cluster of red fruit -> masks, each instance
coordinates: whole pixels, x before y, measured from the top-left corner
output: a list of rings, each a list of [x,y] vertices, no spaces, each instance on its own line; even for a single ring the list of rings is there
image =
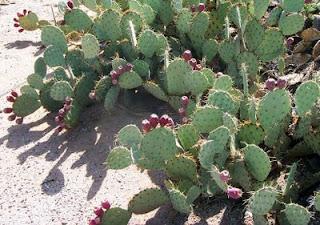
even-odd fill
[[[229,197],[233,199],[240,199],[242,197],[243,193],[243,191],[241,189],[229,186],[226,191],[228,196]],[[229,171],[225,170],[224,170],[220,172],[220,180],[223,182],[227,182],[231,179]]]
[[[198,12],[200,13],[205,10],[205,4],[204,3],[200,3],[197,8],[195,5],[192,5],[190,8],[191,12],[195,13],[198,8]]]
[[[72,99],[70,97],[66,97],[65,101],[64,102],[64,107],[59,110],[58,115],[59,116],[55,117],[55,121],[60,124],[59,125],[56,129],[56,133],[60,133],[63,129],[65,126],[65,124],[63,122],[64,118],[68,112],[71,108]]]
[[[286,79],[285,79],[281,77],[279,77],[277,81],[275,79],[271,78],[268,79],[266,83],[267,88],[271,91],[273,91],[274,90],[276,86],[281,89],[284,89],[286,87],[287,83]]]
[[[191,58],[192,56],[192,54],[190,50],[186,50],[183,54],[183,57],[185,61],[189,63],[192,68],[192,69],[200,71],[202,68],[201,64],[197,64],[197,60],[195,58]]]
[[[95,207],[94,210],[95,217],[91,219],[90,220],[89,225],[96,225],[101,224],[104,213],[110,209],[111,205],[109,201],[105,201],[101,203],[101,207]]]
[[[184,116],[186,116],[186,108],[189,103],[189,98],[186,96],[182,96],[181,98],[182,108],[179,109],[179,115],[183,117],[182,119],[182,123],[185,124],[188,122],[188,118]]]
[[[175,124],[174,123],[173,119],[166,114],[161,116],[159,120],[159,118],[158,115],[154,114],[150,115],[149,119],[146,119],[142,121],[142,128],[144,132],[148,132],[152,129],[150,128],[156,128],[159,123],[161,127],[167,126],[171,128],[173,128]]]
[[[110,75],[112,79],[112,84],[116,85],[118,84],[118,80],[119,76],[123,74],[126,70],[127,71],[131,72],[133,68],[133,65],[129,63],[128,64],[127,62],[126,67],[124,72],[124,68],[121,66],[118,67],[117,71],[113,70],[110,73]]]
[[[23,123],[23,119],[22,117],[18,118],[17,117],[15,114],[11,114],[8,118],[9,121],[14,121],[15,119],[17,124],[21,124]],[[15,102],[16,98],[18,97],[18,93],[15,91],[11,91],[11,95],[6,98],[8,102],[12,102],[11,103]],[[3,111],[4,113],[8,114],[13,112],[13,108],[4,108]]]
[[[14,26],[14,27],[18,28],[20,27],[20,23],[18,17],[19,18],[27,15],[30,13],[31,13],[31,11],[27,11],[25,8],[23,11],[23,14],[22,14],[18,12],[17,14],[18,18],[13,19],[15,23]],[[20,32],[20,33],[24,31],[24,29],[22,28],[17,31]]]

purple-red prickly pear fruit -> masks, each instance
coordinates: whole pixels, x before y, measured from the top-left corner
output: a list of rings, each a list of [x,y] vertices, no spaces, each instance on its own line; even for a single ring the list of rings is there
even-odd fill
[[[23,123],[23,118],[22,117],[17,119],[16,118],[16,122],[19,126],[20,125]]]
[[[63,109],[65,108],[63,108],[59,110],[58,115],[62,117],[64,117],[66,113],[67,112]]]
[[[89,225],[97,225],[96,221],[95,223],[95,218],[94,218],[90,220]]]
[[[24,15],[20,13],[17,13],[18,18],[19,17],[23,17]]]
[[[132,71],[133,67],[133,65],[129,63],[127,64],[126,65],[126,71]]]
[[[19,27],[20,25],[16,23],[15,22],[14,27]]]
[[[286,43],[287,41],[287,45],[292,45],[294,41],[294,38],[293,37],[289,37],[288,39],[287,37]]]
[[[268,89],[268,90],[273,91],[277,84],[276,80],[272,78],[269,78],[266,83],[266,85]]]
[[[186,50],[185,52],[184,50],[183,56],[184,60],[188,62],[191,58],[192,56],[192,54],[190,50]]]
[[[90,92],[89,94],[89,98],[93,100],[97,97],[96,96],[95,92]]]
[[[277,85],[280,89],[284,89],[286,87],[287,83],[286,79],[285,79],[281,77],[280,78],[279,77],[277,81]]]
[[[16,119],[16,115],[14,114],[13,114],[9,116],[8,119],[10,121],[14,121]]]
[[[157,128],[155,127],[157,126],[159,122],[159,118],[158,115],[154,114],[151,114],[149,120],[150,123],[153,128]]]
[[[171,128],[174,128],[175,124],[172,118],[170,117],[169,117],[167,126]]]
[[[219,78],[224,75],[222,72],[219,72],[216,74],[216,78]]]
[[[110,202],[106,200],[107,201],[103,201],[101,204],[101,205],[105,210],[109,210],[111,206],[111,203]],[[148,119],[147,121],[149,122]]]
[[[94,214],[96,214],[98,216],[102,216],[104,213],[103,209],[101,208],[103,207],[95,207],[94,210]]]
[[[148,132],[150,131],[151,127],[150,121],[146,119],[142,121],[142,127],[143,131]]]
[[[63,119],[64,118],[60,116],[56,116],[55,119],[56,122],[58,123],[62,121]]]
[[[118,79],[112,79],[112,83],[113,85],[117,85],[118,83]]]
[[[14,97],[10,96],[6,96],[8,97],[6,98],[8,102],[14,102],[15,101]]]
[[[194,5],[193,4],[190,8],[191,12],[195,12],[196,10],[196,6]]]
[[[169,116],[165,114],[166,115],[163,115],[160,117],[160,121],[159,122],[161,127],[163,127],[167,125],[168,124]]]
[[[15,20],[13,21],[18,23],[20,21],[16,18],[12,19]]]
[[[65,104],[70,105],[72,101],[73,100],[69,97],[66,97],[65,101],[64,102]]]
[[[121,75],[124,73],[124,68],[121,66],[119,66],[118,69],[118,74]]]
[[[197,64],[195,67],[195,70],[200,71],[201,71],[202,67],[201,64]]]
[[[241,189],[237,188],[230,187],[232,188],[228,188],[227,191],[228,196],[233,199],[237,199],[241,198],[243,193]]]
[[[73,9],[74,6],[73,1],[69,0],[67,3],[68,7],[71,9]]]
[[[19,29],[18,32],[21,33],[25,30],[23,29]]]
[[[198,11],[200,12],[204,11],[205,7],[205,4],[204,3],[200,3],[198,6]]]
[[[312,0],[305,0],[305,4],[309,4],[312,3]]]
[[[190,64],[192,68],[196,68],[195,67],[197,64],[197,62],[195,58],[191,58],[189,61],[189,65]]]
[[[179,108],[179,115],[183,117],[186,115],[186,109],[184,108]]]
[[[64,109],[67,113],[71,108],[71,106],[66,104],[64,105]]]
[[[183,117],[182,119],[182,123],[185,124],[189,123],[188,122],[188,118],[187,117]]]
[[[221,181],[226,182],[229,180],[230,180],[230,175],[229,171],[225,170],[224,170],[220,173],[220,177]]]
[[[111,78],[113,79],[117,79],[118,77],[118,75],[116,71],[112,70],[110,73]]]
[[[3,111],[4,113],[9,114],[7,113],[12,113],[13,112],[13,108],[4,108]]]
[[[11,95],[16,98],[19,96],[17,92],[15,91],[11,91]]]
[[[55,131],[58,135],[63,129],[63,126],[59,125],[56,129]]]
[[[183,96],[182,95],[181,100],[182,105],[187,106],[189,103],[189,98],[187,96]]]

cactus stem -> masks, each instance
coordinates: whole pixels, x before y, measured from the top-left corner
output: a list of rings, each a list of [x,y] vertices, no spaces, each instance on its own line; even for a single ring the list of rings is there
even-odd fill
[[[134,48],[136,48],[137,44],[137,40],[135,31],[133,22],[130,20],[128,21],[129,25],[130,32],[131,42]]]

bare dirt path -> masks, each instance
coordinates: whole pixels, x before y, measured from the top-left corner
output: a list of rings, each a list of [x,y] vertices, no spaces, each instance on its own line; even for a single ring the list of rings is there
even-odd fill
[[[109,199],[116,206],[126,208],[128,200],[135,194],[145,188],[162,184],[161,173],[142,173],[134,167],[119,171],[107,170],[104,164],[110,149],[114,146],[114,136],[122,127],[130,123],[140,124],[141,120],[155,111],[162,112],[160,107],[152,108],[145,101],[141,101],[141,107],[146,112],[141,116],[133,116],[122,110],[118,109],[110,115],[104,112],[99,106],[89,108],[83,117],[82,121],[78,128],[57,137],[54,133],[54,114],[48,114],[42,109],[25,119],[24,125],[16,126],[7,121],[6,115],[0,114],[0,221],[0,225],[17,224],[46,224],[59,225],[63,224],[74,225],[78,224],[85,225],[92,214],[93,207],[100,204],[101,199]],[[33,64],[37,56],[41,54],[40,32],[25,32],[21,34],[13,26],[13,17],[24,9],[34,11],[43,19],[52,19],[50,6],[56,4],[59,0],[10,0],[8,5],[0,5],[0,35],[0,85],[0,109],[9,106],[5,101],[5,93],[22,85],[29,74],[33,73]],[[131,225],[147,224],[151,225],[176,224],[208,224],[239,225],[242,213],[241,208],[232,201],[217,200],[203,208],[196,208],[195,213],[188,217],[174,212],[169,204],[146,215],[135,216],[130,220]]]

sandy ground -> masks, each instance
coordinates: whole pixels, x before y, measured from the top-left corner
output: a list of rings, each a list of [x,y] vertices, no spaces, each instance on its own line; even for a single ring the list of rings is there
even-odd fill
[[[114,206],[126,208],[128,200],[135,194],[147,187],[163,185],[162,181],[163,173],[142,173],[134,167],[119,171],[107,170],[105,161],[110,150],[115,146],[114,139],[115,134],[124,126],[130,123],[140,124],[141,120],[155,111],[160,114],[165,112],[166,108],[161,108],[156,102],[152,108],[146,101],[141,101],[140,106],[145,113],[140,116],[135,116],[117,108],[111,115],[104,112],[100,106],[90,107],[83,116],[82,122],[77,129],[58,136],[54,134],[53,130],[55,126],[54,120],[55,114],[49,114],[41,109],[25,119],[25,123],[20,126],[15,126],[6,120],[6,115],[0,114],[0,204],[0,225],[21,224],[84,225],[93,214],[92,209],[105,199],[110,200]],[[59,0],[10,0],[8,5],[0,5],[0,35],[0,85],[0,109],[10,106],[5,102],[5,95],[12,89],[16,89],[24,83],[27,76],[33,72],[33,64],[35,60],[42,52],[39,31],[18,33],[17,29],[13,27],[13,19],[16,13],[26,9],[36,12],[40,18],[52,20],[51,5],[56,13],[57,9],[54,5]],[[240,224],[242,209],[239,205],[232,201],[213,199],[203,208],[195,207],[195,213],[188,217],[174,212],[170,204],[145,215],[135,216],[130,220],[130,225],[147,224],[151,225],[176,224],[221,224],[225,225],[234,224]]]

